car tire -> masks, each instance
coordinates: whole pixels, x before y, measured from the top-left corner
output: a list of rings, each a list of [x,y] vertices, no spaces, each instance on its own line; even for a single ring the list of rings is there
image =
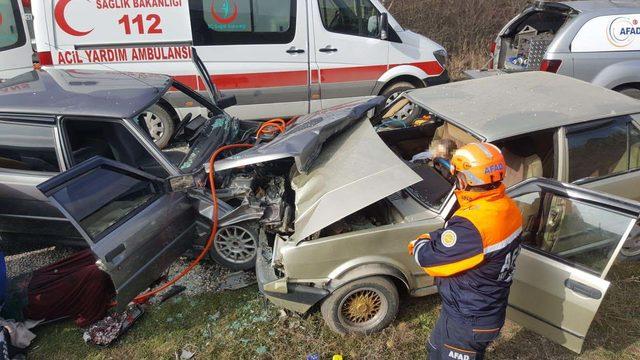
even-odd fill
[[[138,116],[138,121],[145,121],[149,134],[156,145],[161,149],[165,148],[169,143],[170,140],[173,135],[175,128],[175,124],[173,118],[168,110],[164,107],[158,104],[154,104]]]
[[[640,100],[640,89],[633,87],[625,87],[617,89],[617,91],[632,98]]]
[[[384,89],[380,95],[384,97],[385,101],[377,110],[380,111],[398,98],[403,92],[415,89],[416,86],[408,82],[401,81],[392,84]],[[419,114],[419,108],[413,104],[408,105],[397,113],[398,116],[393,118],[396,120],[403,121],[410,126]]]
[[[254,222],[242,222],[237,224],[221,227],[216,234],[213,245],[209,252],[212,259],[221,265],[235,271],[254,269],[257,256],[258,234],[258,225]]]
[[[399,296],[398,291],[394,283],[385,277],[373,276],[350,282],[336,290],[324,300],[321,306],[321,312],[326,324],[335,332],[343,335],[348,333],[361,334],[370,334],[380,331],[393,322],[397,315],[399,306]]]

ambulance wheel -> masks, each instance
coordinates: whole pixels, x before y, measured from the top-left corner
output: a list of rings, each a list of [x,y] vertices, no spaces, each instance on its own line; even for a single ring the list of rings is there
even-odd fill
[[[400,81],[387,86],[380,95],[384,97],[385,101],[378,110],[379,111],[385,108],[396,100],[406,91],[411,90],[417,87],[408,82]],[[391,119],[404,122],[409,125],[418,117],[419,107],[412,103],[409,103],[395,114]]]
[[[157,104],[154,104],[138,116],[137,121],[145,121],[146,128],[147,128],[151,137],[157,146],[161,149],[167,146],[173,134],[175,126],[172,116],[165,108]]]
[[[326,323],[333,331],[343,335],[348,333],[363,334],[370,334],[380,331],[393,322],[397,315],[399,306],[399,295],[396,287],[393,282],[384,277],[375,276],[353,281],[339,288],[326,298],[321,306],[321,312]]]
[[[213,246],[211,247],[210,254],[214,261],[221,265],[235,271],[254,269],[257,256],[258,233],[256,224],[252,222],[242,222],[237,224],[226,226],[219,229],[214,240]]]
[[[633,87],[623,87],[618,89],[617,90],[617,91],[623,94],[633,98],[638,99],[640,100],[640,89]]]

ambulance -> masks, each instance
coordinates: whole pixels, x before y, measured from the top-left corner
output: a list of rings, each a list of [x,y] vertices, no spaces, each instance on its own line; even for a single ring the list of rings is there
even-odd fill
[[[32,57],[33,51],[28,33],[27,27],[21,2],[17,0],[0,0],[0,82],[4,79],[11,78],[17,75],[33,69],[33,64]]]
[[[238,105],[228,109],[231,114],[242,119],[255,120],[300,115],[366,97],[381,95],[392,101],[406,90],[449,82],[446,67],[447,54],[443,47],[425,37],[403,28],[378,0],[31,0],[39,62],[44,66],[169,74],[196,90],[205,92],[204,84],[198,77],[191,61],[191,46],[195,47],[220,90],[237,98]],[[176,110],[190,105],[175,92],[175,97],[168,96],[168,103],[147,113],[147,124],[157,132],[152,135],[158,144],[167,142],[178,118]],[[410,106],[399,116],[411,118],[414,108]]]

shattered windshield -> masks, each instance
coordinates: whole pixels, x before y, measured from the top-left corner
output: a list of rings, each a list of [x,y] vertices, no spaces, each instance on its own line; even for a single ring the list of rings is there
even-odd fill
[[[214,151],[219,147],[232,141],[237,138],[240,132],[238,122],[234,120],[226,114],[221,114],[210,119],[202,126],[196,139],[191,145],[183,159],[178,163],[174,163],[182,172],[190,172],[207,161]]]

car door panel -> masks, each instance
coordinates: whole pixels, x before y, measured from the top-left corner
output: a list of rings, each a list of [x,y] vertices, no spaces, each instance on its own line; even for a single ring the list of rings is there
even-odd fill
[[[640,211],[639,203],[547,179],[531,179],[511,188],[509,192],[526,216],[522,250],[517,260],[507,313],[508,317],[525,327],[546,337],[576,352],[580,352],[587,332],[610,284],[605,278],[624,242],[637,221]]]
[[[126,165],[100,157],[95,157],[37,186],[62,212],[83,236],[98,259],[98,266],[110,275],[117,293],[116,299],[122,307],[160,276],[171,263],[190,246],[196,235],[196,210],[186,193],[171,191],[166,181],[145,173]]]

